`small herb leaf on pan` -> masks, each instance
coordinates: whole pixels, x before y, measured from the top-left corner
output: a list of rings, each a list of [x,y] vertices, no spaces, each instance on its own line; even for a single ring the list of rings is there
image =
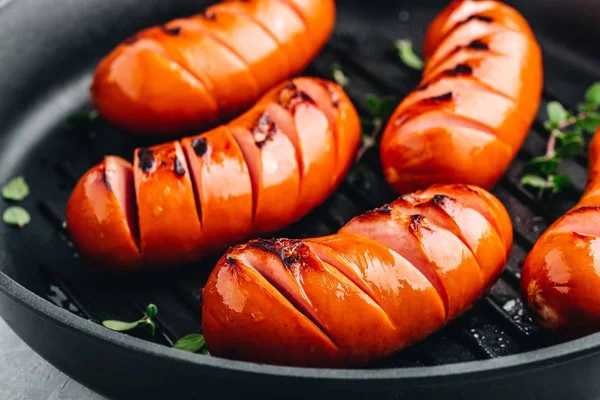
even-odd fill
[[[121,321],[115,320],[104,320],[106,321],[102,321],[102,325],[112,330],[122,332],[129,331],[135,328],[139,325],[140,321],[128,322]]]
[[[203,352],[204,354],[208,354],[206,347],[205,339],[203,334],[197,333],[192,333],[194,334],[189,334],[183,337],[176,342],[173,347],[178,349],[195,353],[196,352]]]
[[[424,66],[422,59],[415,53],[412,42],[409,40],[402,39],[404,40],[397,40],[394,44],[397,51],[398,55],[404,64],[409,67],[416,70],[422,70]]]
[[[2,197],[7,200],[20,201],[24,199],[29,195],[30,191],[29,187],[26,182],[22,176],[18,176],[9,181],[7,184],[2,187]]]
[[[545,193],[555,194],[574,186],[569,176],[556,174],[562,160],[575,158],[583,153],[584,145],[583,133],[594,134],[600,125],[600,82],[596,82],[589,87],[585,94],[585,102],[578,106],[579,112],[573,113],[568,110],[560,103],[556,101],[548,102],[546,110],[548,118],[543,125],[550,133],[546,148],[546,153],[542,156],[535,157],[527,163],[524,170],[525,174],[521,180],[521,185],[532,188],[537,190],[537,196],[541,199]]]
[[[6,209],[3,213],[2,217],[5,224],[18,226],[20,228],[28,224],[31,220],[30,214],[23,208],[18,206],[11,206]]]
[[[358,163],[362,158],[365,152],[375,145],[384,123],[388,120],[396,108],[397,102],[396,98],[393,96],[385,96],[380,98],[379,96],[372,94],[368,94],[365,98],[365,103],[367,110],[370,114],[370,118],[361,118],[362,134],[362,143],[355,158],[355,162]]]
[[[350,83],[350,81],[341,68],[342,67],[338,64],[336,63],[332,65],[332,76],[335,82],[341,86],[344,87],[348,86]]]
[[[146,328],[150,333],[154,337],[156,328],[155,324],[151,319],[158,314],[158,310],[155,304],[149,304],[146,308],[144,315],[141,319],[136,321],[130,322],[115,320],[106,320],[102,321],[102,325],[109,329],[120,332],[127,332],[135,329],[139,327]]]

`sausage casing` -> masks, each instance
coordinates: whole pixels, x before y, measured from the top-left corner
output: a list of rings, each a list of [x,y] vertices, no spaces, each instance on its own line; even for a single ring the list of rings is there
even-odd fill
[[[98,264],[115,269],[127,269],[151,266],[171,266],[193,261],[250,237],[275,231],[299,219],[323,201],[342,180],[352,161],[360,140],[360,125],[357,113],[343,90],[335,83],[315,78],[297,78],[280,85],[261,98],[253,108],[229,123],[199,135],[135,151],[133,167],[123,159],[110,156],[86,173],[76,186],[67,204],[67,224],[72,240],[83,256]]]
[[[509,6],[497,1],[455,0],[430,25],[425,40],[426,65],[420,85],[402,101],[393,114],[385,129],[380,146],[381,162],[386,179],[397,192],[404,193],[423,188],[435,183],[466,183],[489,189],[498,181],[521,146],[534,119],[541,100],[542,84],[542,68],[541,51],[527,23],[521,15]]]
[[[335,20],[335,0],[237,0],[221,2],[196,15],[171,21],[163,25],[142,30],[119,45],[100,62],[96,70],[91,88],[92,100],[101,115],[116,125],[135,133],[179,134],[183,131],[213,127],[219,122],[231,118],[246,109],[271,88],[303,70],[325,43],[332,31]]]
[[[426,337],[466,310],[490,286],[503,270],[512,242],[512,226],[507,212],[498,200],[483,189],[464,185],[435,185],[428,189],[403,196],[389,204],[354,218],[335,234],[320,238],[255,240],[231,248],[218,262],[203,290],[203,332],[212,355],[255,362],[312,367],[345,367],[359,365],[385,356]]]

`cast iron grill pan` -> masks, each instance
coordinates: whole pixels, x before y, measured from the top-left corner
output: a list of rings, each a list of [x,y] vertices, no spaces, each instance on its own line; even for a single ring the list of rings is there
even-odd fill
[[[331,397],[332,393],[358,398],[368,393],[385,398],[478,398],[574,398],[587,398],[600,392],[600,387],[593,380],[593,365],[598,365],[599,336],[563,344],[539,329],[528,316],[518,295],[521,264],[535,241],[548,225],[577,201],[586,182],[586,158],[565,162],[563,168],[576,182],[576,189],[542,202],[518,184],[527,159],[544,153],[547,133],[543,128],[545,104],[554,99],[574,109],[587,86],[600,78],[594,54],[587,55],[586,41],[549,29],[552,13],[559,14],[558,3],[550,4],[546,14],[540,14],[542,6],[524,6],[544,49],[545,73],[544,101],[531,133],[507,173],[493,191],[512,215],[516,239],[506,270],[488,294],[463,316],[426,340],[398,354],[359,370],[338,372],[266,367],[177,352],[168,349],[180,336],[200,330],[201,288],[217,258],[205,259],[188,268],[172,271],[160,271],[115,279],[93,270],[81,260],[63,228],[65,203],[77,179],[106,154],[117,154],[131,160],[134,147],[162,141],[127,137],[101,121],[83,125],[66,123],[67,115],[90,110],[87,88],[94,65],[115,43],[144,26],[200,11],[205,4],[183,0],[174,5],[159,1],[86,1],[84,6],[65,0],[54,1],[52,8],[27,0],[0,3],[0,88],[4,94],[0,99],[0,182],[24,174],[33,192],[23,204],[32,214],[32,223],[20,231],[0,224],[0,283],[0,310],[9,324],[38,352],[79,381],[115,398],[188,398],[211,394],[234,398],[239,395]],[[399,100],[418,84],[419,73],[401,65],[391,45],[396,38],[411,38],[419,50],[426,26],[445,2],[401,1],[396,2],[347,0],[338,2],[339,12],[335,35],[305,73],[331,79],[331,65],[339,63],[351,82],[347,90],[362,116],[369,116],[363,104],[366,94],[395,95]],[[378,149],[374,146],[352,170],[335,194],[300,222],[273,236],[308,237],[333,233],[354,216],[396,198],[379,171]],[[156,337],[139,334],[139,340],[113,333],[86,320],[137,319],[148,303],[158,304]],[[67,16],[74,17],[71,27],[63,24]]]

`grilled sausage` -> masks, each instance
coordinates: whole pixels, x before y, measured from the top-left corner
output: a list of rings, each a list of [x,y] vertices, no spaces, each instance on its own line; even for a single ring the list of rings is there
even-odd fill
[[[297,220],[323,201],[341,181],[352,161],[360,140],[360,123],[355,109],[342,89],[334,83],[314,78],[297,78],[275,88],[263,97],[253,108],[230,123],[196,136],[135,151],[134,166],[121,158],[110,156],[87,172],[76,185],[67,205],[67,224],[72,240],[86,258],[110,268],[127,269],[151,266],[169,266],[192,261],[254,235],[275,231]]]
[[[116,125],[133,132],[175,134],[194,129],[212,127],[246,109],[263,94],[277,84],[302,71],[325,43],[332,31],[335,20],[335,0],[237,0],[222,2],[206,9],[203,13],[186,18],[177,19],[139,32],[119,45],[100,62],[96,70],[91,90],[92,100],[101,115]]]
[[[535,244],[525,261],[522,272],[521,283],[522,296],[540,324],[564,337],[577,337],[600,330],[600,277],[598,273],[600,266],[600,196],[600,129],[592,141],[589,154],[590,170],[589,180],[586,190],[578,204],[550,226]]]
[[[336,234],[324,237],[298,240],[290,239],[255,240],[231,248],[219,261],[203,290],[203,331],[211,354],[221,357],[276,364],[319,367],[345,367],[358,365],[387,355],[424,338],[463,312],[489,287],[502,271],[512,242],[512,226],[507,212],[496,198],[478,187],[464,185],[436,185],[426,190],[406,195],[389,204],[353,219]]]
[[[401,194],[428,186],[434,183],[467,183],[489,189],[497,182],[521,146],[534,119],[541,100],[542,82],[542,69],[540,49],[527,23],[521,15],[509,6],[496,1],[457,0],[453,2],[430,25],[425,40],[426,66],[420,86],[407,96],[396,109],[387,125],[382,138],[380,150],[384,175],[393,188]]]

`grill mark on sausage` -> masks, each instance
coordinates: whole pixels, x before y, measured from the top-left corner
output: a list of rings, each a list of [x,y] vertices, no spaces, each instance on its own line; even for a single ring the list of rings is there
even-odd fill
[[[191,146],[197,156],[201,157],[202,156],[208,151],[208,142],[205,138],[201,137],[200,138],[196,138],[191,141]]]
[[[155,161],[155,157],[153,151],[148,148],[141,148],[138,152],[139,165],[141,169],[144,173],[149,173],[154,166]]]
[[[290,268],[297,263],[302,257],[301,250],[308,249],[306,245],[299,240],[295,239],[258,239],[248,243],[249,247],[259,248],[276,255],[282,262],[286,268]]]
[[[424,83],[426,84],[423,84],[415,88],[415,91],[422,91],[427,89],[430,85],[429,83]]]
[[[307,245],[296,239],[256,239],[251,241],[244,245],[234,247],[234,250],[239,250],[243,255],[244,248],[249,249],[258,249],[273,254],[281,259],[285,268],[305,268],[313,262],[317,262],[318,258],[310,250]],[[269,274],[264,274],[261,270],[251,263],[246,262],[242,259],[243,264],[258,274],[263,278],[287,300],[296,311],[302,315],[327,339],[336,347],[340,347],[339,346],[328,331],[322,321],[315,312],[311,308],[310,303],[306,304],[306,295],[300,283],[296,280],[301,296],[305,297],[304,301],[299,301],[290,293],[275,282]],[[298,272],[291,271],[292,275],[296,275]],[[296,252],[295,256],[289,253]],[[297,262],[302,258],[302,263]]]
[[[391,215],[392,211],[390,204],[386,204],[382,206],[381,207],[366,211],[363,215]]]
[[[184,176],[186,172],[186,171],[178,157],[175,157],[174,162],[174,171],[176,175],[180,176]]]
[[[112,191],[112,185],[111,185],[106,172],[106,168],[104,167],[102,170],[102,178],[103,182],[108,190],[111,191]]]
[[[467,48],[475,50],[489,50],[489,45],[484,42],[480,40],[474,40],[466,46]]]
[[[225,259],[227,266],[235,266],[239,265],[239,261],[235,258],[229,255],[227,255],[226,254]]]
[[[465,24],[473,20],[476,20],[484,22],[489,23],[493,22],[494,19],[491,17],[483,15],[475,14],[476,15],[471,15],[464,20],[459,22],[457,25],[458,26]]]
[[[178,26],[170,28],[164,25],[164,24],[159,27],[167,34],[172,36],[176,36],[179,35],[182,29],[182,28]]]
[[[262,148],[277,132],[277,127],[274,121],[270,117],[266,111],[259,117],[257,124],[252,131],[253,138],[257,147]]]
[[[472,75],[473,73],[473,68],[467,64],[463,63],[458,63],[454,68],[443,71],[443,74],[447,76],[453,76],[451,77],[461,76],[465,76]]]
[[[427,98],[420,101],[422,104],[431,105],[438,104],[443,102],[450,101],[453,99],[453,94],[452,92],[448,92],[441,95]]]
[[[449,197],[445,195],[440,194],[436,194],[438,195],[433,196],[430,200],[431,203],[437,205],[442,205]]]
[[[290,81],[280,92],[279,97],[279,104],[289,110],[293,110],[296,106],[303,102],[308,102],[314,104],[313,99],[306,93],[298,89],[294,82]]]

